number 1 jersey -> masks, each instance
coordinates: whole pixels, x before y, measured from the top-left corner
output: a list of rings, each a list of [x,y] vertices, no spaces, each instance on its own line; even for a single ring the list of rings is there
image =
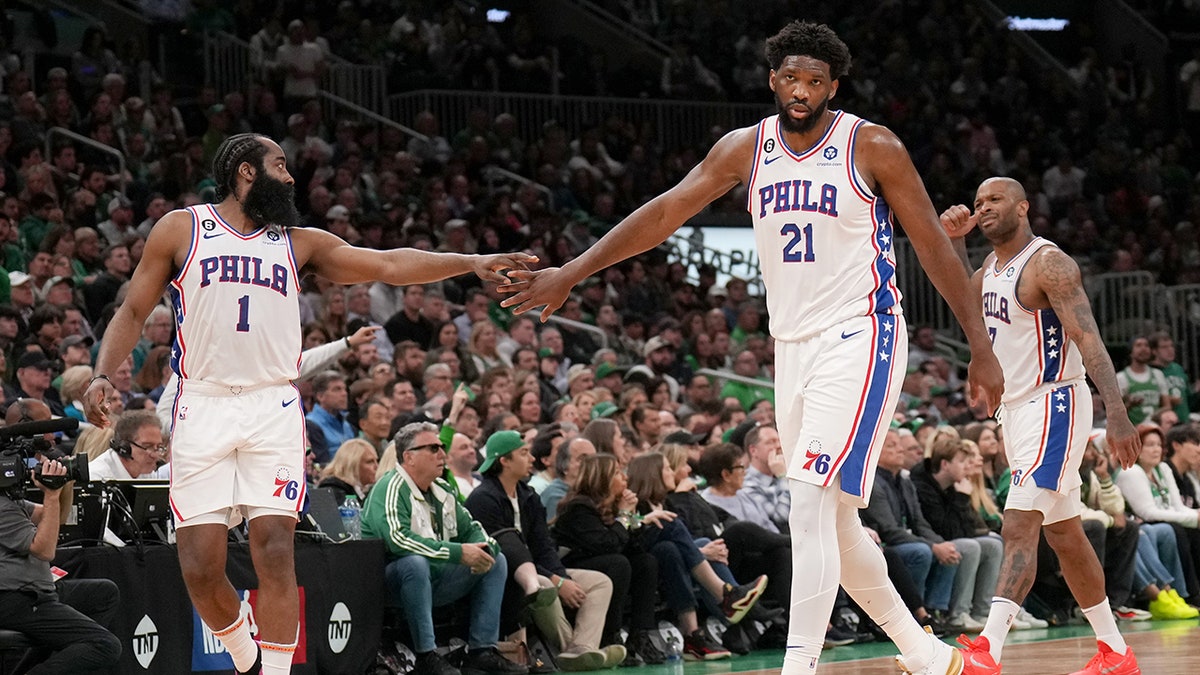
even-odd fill
[[[179,377],[235,387],[253,387],[297,379],[301,347],[299,282],[288,230],[269,226],[245,236],[223,221],[211,204],[186,208],[192,216],[191,242],[184,264],[170,284],[178,331],[170,364]]]
[[[758,124],[754,163],[748,186],[748,208],[752,216],[767,300],[771,334],[779,341],[799,341],[815,335],[850,318],[875,314],[900,314],[901,293],[895,284],[892,212],[882,198],[872,194],[854,167],[854,143],[857,132],[867,121],[839,110],[823,139],[799,155],[785,144],[777,115],[766,118]]]

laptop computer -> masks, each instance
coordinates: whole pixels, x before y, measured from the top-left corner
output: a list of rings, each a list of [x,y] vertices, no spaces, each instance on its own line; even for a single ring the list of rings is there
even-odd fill
[[[339,543],[351,538],[344,526],[335,496],[330,488],[309,488],[308,493],[308,508],[302,519],[303,529],[310,532],[320,532],[327,536],[332,542]]]

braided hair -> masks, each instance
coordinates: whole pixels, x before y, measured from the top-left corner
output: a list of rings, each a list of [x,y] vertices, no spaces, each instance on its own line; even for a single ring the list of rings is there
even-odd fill
[[[267,147],[259,140],[263,136],[255,133],[244,133],[231,136],[221,143],[214,156],[212,168],[212,174],[216,184],[215,197],[219,203],[235,191],[236,170],[243,162],[247,162],[260,171],[264,170],[263,163]]]

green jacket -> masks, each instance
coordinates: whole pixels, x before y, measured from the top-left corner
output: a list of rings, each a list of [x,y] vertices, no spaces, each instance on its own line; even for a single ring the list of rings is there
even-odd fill
[[[385,543],[390,558],[419,555],[429,558],[432,566],[437,568],[445,564],[460,564],[462,559],[462,544],[485,542],[494,557],[501,552],[498,545],[457,499],[452,487],[440,478],[435,479],[428,492],[421,492],[402,467],[389,472],[371,489],[361,515],[363,537],[382,539]]]

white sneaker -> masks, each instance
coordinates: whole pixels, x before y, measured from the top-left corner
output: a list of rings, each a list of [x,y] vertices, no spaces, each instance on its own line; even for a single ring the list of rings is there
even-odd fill
[[[1151,620],[1152,616],[1150,612],[1126,606],[1120,606],[1113,609],[1113,614],[1117,620],[1138,622]]]
[[[926,626],[925,630],[933,644],[934,656],[926,666],[918,670],[914,670],[907,665],[903,657],[899,656],[895,658],[895,662],[902,672],[912,675],[962,675],[964,664],[962,656],[960,651],[943,642],[934,635],[930,627]]]
[[[1017,620],[1019,620],[1030,628],[1037,629],[1049,628],[1049,623],[1042,619],[1038,618],[1031,614],[1022,607],[1014,619],[1013,627],[1015,628]]]
[[[947,626],[952,629],[962,632],[973,633],[978,633],[984,629],[985,624],[973,618],[966,612],[960,612],[949,617],[947,621]]]

